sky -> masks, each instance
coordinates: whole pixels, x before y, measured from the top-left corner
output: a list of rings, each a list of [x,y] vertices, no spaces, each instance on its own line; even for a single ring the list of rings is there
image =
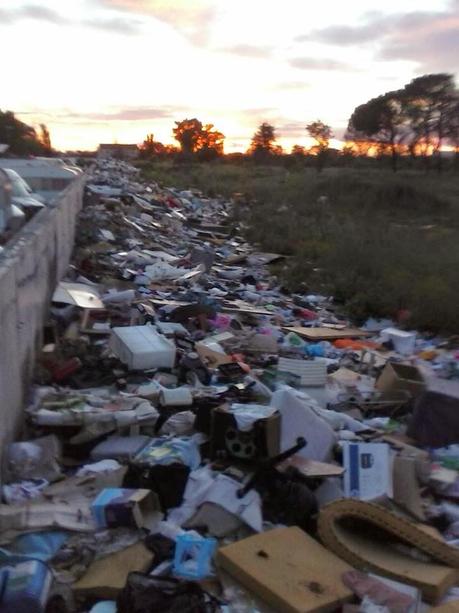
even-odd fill
[[[226,134],[225,151],[245,151],[257,126],[264,121],[274,124],[281,144],[288,149],[292,144],[310,145],[304,126],[318,118],[331,125],[337,139],[342,137],[353,108],[373,97],[403,86],[414,77],[431,72],[459,73],[459,0],[328,0],[82,0],[0,0],[0,51],[3,58],[0,110],[13,110],[20,119],[32,125],[47,123],[54,147],[62,150],[95,149],[100,142],[141,143],[149,132],[164,143],[173,143],[172,129],[175,121],[195,117]]]

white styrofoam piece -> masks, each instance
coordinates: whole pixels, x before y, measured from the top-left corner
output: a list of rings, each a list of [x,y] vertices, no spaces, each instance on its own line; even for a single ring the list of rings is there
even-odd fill
[[[300,386],[324,386],[326,382],[327,372],[327,365],[324,361],[294,359],[286,358],[280,358],[278,362],[278,371],[291,373],[300,377]]]
[[[392,328],[386,328],[381,333],[381,337],[385,340],[389,340],[393,343],[395,351],[403,355],[410,355],[415,351],[416,333],[414,332],[409,332]]]
[[[176,352],[175,344],[164,336],[157,333],[152,326],[145,325],[143,326],[135,326],[117,327],[113,328],[110,340],[110,348],[121,361],[127,365],[130,370],[145,370],[153,368],[172,368],[175,362]]]

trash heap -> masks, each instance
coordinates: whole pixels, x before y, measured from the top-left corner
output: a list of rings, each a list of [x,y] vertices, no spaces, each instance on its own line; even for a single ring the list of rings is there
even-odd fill
[[[141,181],[138,170],[122,162],[103,161],[90,172],[72,262],[65,280],[56,287],[28,405],[23,438],[7,447],[1,509],[0,613],[87,611],[94,613],[328,611],[391,613],[459,610],[459,395],[457,391],[457,339],[426,338],[386,322],[371,320],[362,328],[353,327],[339,312],[330,297],[288,293],[269,269],[270,263],[289,260],[280,254],[261,253],[244,241],[232,220],[232,202]]]

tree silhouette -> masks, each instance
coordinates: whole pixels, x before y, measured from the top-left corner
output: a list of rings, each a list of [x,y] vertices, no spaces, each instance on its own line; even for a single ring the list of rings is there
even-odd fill
[[[213,124],[206,124],[202,129],[198,143],[197,155],[200,160],[209,160],[213,159],[224,154],[224,134],[212,128],[214,128]]]
[[[392,158],[392,168],[396,171],[399,154],[410,152],[412,156],[423,155],[427,166],[432,153],[438,160],[438,170],[442,169],[441,147],[446,141],[453,145],[458,142],[459,92],[455,85],[453,75],[442,73],[425,75],[415,78],[402,89],[390,92],[372,99],[356,108],[349,121],[346,137],[355,144],[366,143],[370,146],[376,145],[381,153],[390,153]]]
[[[276,144],[276,135],[274,126],[264,121],[258,128],[252,138],[250,146],[248,150],[248,154],[253,156],[256,161],[262,162],[266,162],[271,156],[282,153],[282,148]]]
[[[457,111],[457,101],[458,95],[452,75],[443,73],[425,75],[414,79],[407,85],[401,93],[406,115],[411,132],[411,149],[413,153],[420,151],[425,154],[430,153],[438,155],[438,167],[441,171],[442,163],[442,158],[439,153],[444,140],[449,136]]]
[[[220,132],[214,129],[213,123],[204,125],[197,118],[187,119],[180,122],[175,122],[176,126],[173,130],[174,137],[180,144],[182,154],[186,157],[190,158],[195,154],[199,153],[200,159],[211,159],[223,154],[224,142],[224,135]]]
[[[455,99],[453,103],[451,104],[447,130],[447,137],[450,144],[454,147],[455,155],[455,160],[454,162],[456,170],[459,170],[459,92],[456,92]]]
[[[317,156],[317,169],[319,174],[325,166],[329,151],[329,142],[333,135],[330,126],[329,126],[320,120],[317,120],[307,125],[306,129],[310,137],[311,137],[316,141],[316,145],[311,147],[310,151]]]
[[[407,136],[405,112],[402,94],[398,91],[394,91],[372,99],[366,103],[359,106],[355,109],[349,121],[347,132],[347,138],[357,141],[370,140],[377,144],[381,153],[390,152],[392,161],[392,167],[395,173],[398,166],[398,156],[402,145]]]
[[[293,145],[293,146],[291,150],[291,155],[300,158],[304,157],[306,154],[306,148],[300,145]]]
[[[16,118],[13,112],[9,111],[4,112],[0,111],[0,143],[9,145],[8,152],[17,155],[40,155],[48,152],[47,148],[43,144],[38,137],[34,128],[22,122]]]
[[[266,122],[263,122],[253,136],[250,147],[250,151],[253,152],[257,150],[263,150],[268,152],[272,152],[274,150],[276,138],[274,126]]]
[[[40,126],[39,140],[48,154],[52,154],[52,148],[50,134],[48,129],[46,125],[42,123]]]
[[[154,136],[151,132],[139,147],[140,151],[140,157],[144,159],[149,159],[160,156],[167,154],[167,149],[165,145],[158,141],[155,141]]]

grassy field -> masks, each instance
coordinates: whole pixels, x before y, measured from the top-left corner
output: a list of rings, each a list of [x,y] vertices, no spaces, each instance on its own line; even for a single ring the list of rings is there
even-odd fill
[[[264,250],[288,254],[293,257],[276,272],[290,289],[307,288],[311,291],[329,293],[352,316],[359,320],[371,316],[395,316],[401,309],[411,312],[410,325],[435,332],[459,332],[459,175],[451,173],[440,175],[406,171],[394,174],[387,170],[331,168],[318,175],[314,169],[252,166],[220,163],[183,166],[163,162],[144,166],[144,174],[162,185],[182,188],[195,187],[211,195],[243,193],[245,197],[235,210],[235,219],[244,222],[246,237]]]

